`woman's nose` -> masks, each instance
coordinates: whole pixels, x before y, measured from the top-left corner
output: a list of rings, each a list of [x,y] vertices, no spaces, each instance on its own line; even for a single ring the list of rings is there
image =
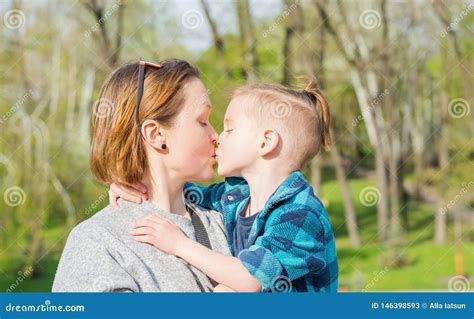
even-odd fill
[[[216,129],[212,128],[211,138],[211,142],[212,144],[216,144],[217,146],[219,136],[215,130]]]

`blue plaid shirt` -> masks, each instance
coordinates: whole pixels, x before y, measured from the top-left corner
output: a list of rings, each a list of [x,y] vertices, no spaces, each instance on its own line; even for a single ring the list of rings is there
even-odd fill
[[[336,292],[338,287],[338,265],[333,231],[326,211],[322,203],[314,194],[313,190],[300,171],[295,171],[283,182],[271,196],[255,220],[249,235],[249,248],[241,251],[237,256],[248,270],[260,283],[263,291],[286,292]],[[190,183],[186,183],[184,191],[185,197],[196,205],[222,212],[227,234],[228,245],[233,253],[233,235],[239,212],[247,204],[250,197],[249,186],[243,178],[237,177],[232,177],[221,183],[211,185],[206,187]]]

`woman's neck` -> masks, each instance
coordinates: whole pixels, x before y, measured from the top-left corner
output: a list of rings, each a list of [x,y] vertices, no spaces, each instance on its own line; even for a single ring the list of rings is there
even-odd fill
[[[183,188],[184,182],[166,172],[165,170],[154,166],[143,180],[142,183],[147,187],[149,200],[150,201],[165,211],[180,215],[186,215],[186,210],[183,198]]]

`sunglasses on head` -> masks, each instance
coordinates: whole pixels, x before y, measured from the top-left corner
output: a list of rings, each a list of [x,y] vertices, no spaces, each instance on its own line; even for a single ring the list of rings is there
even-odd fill
[[[139,63],[138,86],[136,103],[135,118],[138,130],[140,131],[140,126],[141,126],[139,118],[139,109],[141,100],[143,95],[144,83],[146,67],[149,66],[154,67],[158,69],[162,68],[161,64],[154,63],[146,61],[145,61],[140,58]]]

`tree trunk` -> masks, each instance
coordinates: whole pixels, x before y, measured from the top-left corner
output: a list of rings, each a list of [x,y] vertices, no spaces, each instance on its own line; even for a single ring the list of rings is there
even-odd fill
[[[220,66],[224,71],[228,79],[232,78],[232,73],[228,66],[227,66],[224,49],[224,42],[217,28],[217,26],[210,13],[209,7],[205,0],[200,0],[201,5],[205,14],[207,20],[210,27],[213,38],[213,43],[216,51],[217,61],[220,65]]]
[[[345,174],[342,161],[341,156],[337,147],[334,144],[331,149],[331,155],[336,173],[337,179],[340,185],[341,189],[343,202],[345,210],[345,222],[346,226],[349,236],[352,248],[359,248],[361,243],[358,228],[356,220],[356,214],[352,197],[350,187]],[[332,128],[331,130],[331,136],[334,136]]]
[[[286,20],[285,33],[284,43],[283,48],[283,71],[281,83],[284,85],[290,85],[294,76],[295,64],[295,58],[296,52],[292,52],[292,49],[295,49],[294,43],[298,35],[302,36],[301,35],[304,31],[304,25],[302,19],[300,4],[294,2],[290,0],[285,0],[285,10],[289,11],[289,14]],[[288,10],[292,6],[296,7],[292,10]]]
[[[401,147],[400,134],[400,129],[401,125],[399,108],[396,107],[394,101],[395,94],[391,94],[384,98],[384,103],[389,115],[389,124],[390,126],[388,135],[390,148],[389,146],[388,158],[390,206],[391,216],[391,238],[397,240],[400,238],[402,229],[401,225],[400,210],[401,193],[399,180],[402,178],[398,169],[400,158]],[[387,0],[381,0],[382,26],[383,28],[382,45],[384,49],[381,58],[382,63],[385,73],[382,79],[383,85],[386,90],[390,87],[393,76],[392,67],[390,63],[390,51],[389,26],[387,12]]]
[[[236,2],[239,24],[240,33],[241,39],[241,44],[244,49],[244,56],[245,66],[244,68],[248,83],[256,83],[258,80],[258,69],[259,61],[257,53],[256,39],[254,26],[252,20],[249,8],[249,0],[237,0]]]
[[[441,44],[441,51],[442,61],[445,71],[448,71],[442,81],[441,99],[440,107],[441,123],[440,121],[441,128],[439,152],[439,170],[440,168],[439,195],[440,199],[438,203],[435,215],[435,232],[434,239],[436,244],[441,245],[446,243],[447,237],[447,216],[444,207],[444,200],[447,189],[447,182],[446,182],[449,165],[449,110],[448,112],[449,104],[449,83],[447,77],[449,73],[448,69],[448,63],[447,44],[446,41]]]

